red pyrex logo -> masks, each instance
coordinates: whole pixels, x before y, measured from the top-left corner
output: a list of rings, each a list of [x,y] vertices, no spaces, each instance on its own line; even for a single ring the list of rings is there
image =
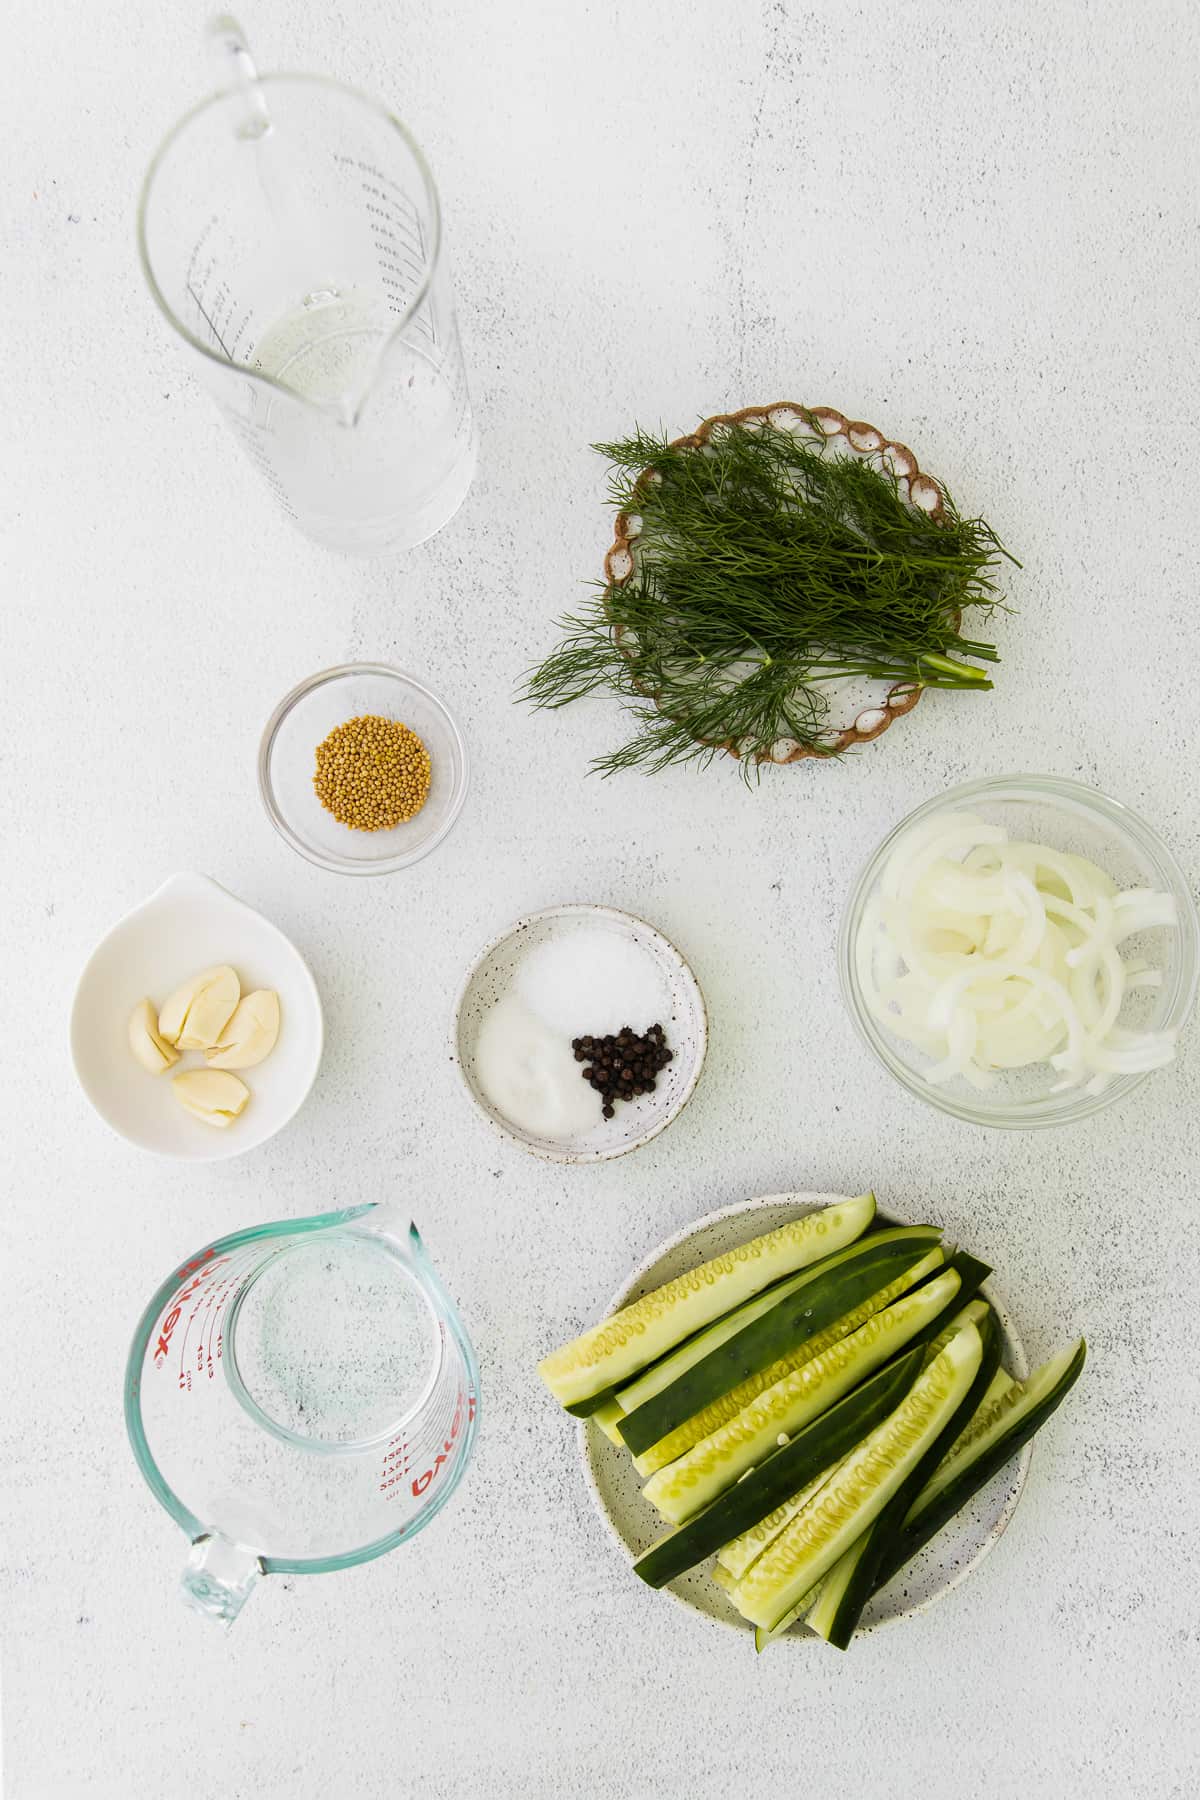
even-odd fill
[[[419,1498],[428,1488],[439,1471],[447,1461],[465,1422],[472,1422],[476,1416],[477,1402],[474,1392],[464,1395],[460,1392],[449,1432],[431,1468],[411,1479],[412,1496]],[[403,1482],[408,1470],[409,1444],[403,1440],[395,1440],[385,1457],[378,1491],[385,1493],[391,1491],[393,1498]]]
[[[184,1304],[204,1283],[212,1268],[220,1263],[209,1264],[214,1252],[211,1246],[198,1257],[177,1272],[177,1279],[187,1283],[177,1294],[171,1308],[163,1319],[154,1352],[155,1367],[162,1367],[169,1352],[170,1340],[180,1318]],[[192,1281],[186,1282],[189,1275],[193,1276]]]
[[[463,1397],[460,1395],[449,1434],[435,1460],[433,1466],[420,1476],[413,1478],[411,1486],[413,1497],[421,1497],[449,1456],[462,1428],[464,1410]],[[467,1421],[473,1421],[476,1410],[476,1396],[469,1393],[466,1397]]]

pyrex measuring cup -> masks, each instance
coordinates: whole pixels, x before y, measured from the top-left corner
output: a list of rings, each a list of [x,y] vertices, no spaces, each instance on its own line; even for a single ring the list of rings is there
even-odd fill
[[[378,103],[329,79],[288,73],[259,77],[235,22],[222,18],[211,29],[223,88],[188,113],[164,139],[145,178],[138,216],[139,253],[151,292],[254,464],[285,511],[308,536],[331,547],[368,552],[414,545],[436,532],[458,508],[473,478],[476,444],[445,257],[437,192],[423,156],[405,128]]]
[[[310,1218],[264,1225],[220,1238],[174,1269],[145,1308],[131,1347],[125,1383],[125,1418],[135,1456],[151,1490],[192,1541],[182,1580],[185,1600],[200,1611],[229,1622],[236,1617],[259,1573],[324,1573],[375,1558],[416,1534],[451,1496],[468,1462],[477,1424],[478,1372],[471,1345],[413,1227],[391,1209],[365,1205]]]

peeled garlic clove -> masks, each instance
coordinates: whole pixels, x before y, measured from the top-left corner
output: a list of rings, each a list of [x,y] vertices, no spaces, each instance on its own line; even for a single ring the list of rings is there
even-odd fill
[[[196,1118],[209,1125],[224,1129],[231,1125],[244,1108],[249,1098],[249,1089],[234,1075],[220,1070],[194,1069],[182,1073],[173,1078],[172,1090],[179,1103]]]
[[[155,1012],[149,999],[144,997],[133,1010],[128,1023],[128,1034],[131,1051],[138,1062],[151,1074],[160,1074],[180,1059],[178,1053],[159,1033]]]
[[[258,990],[242,998],[221,1033],[216,1045],[205,1050],[206,1061],[210,1067],[218,1069],[244,1069],[260,1063],[273,1050],[279,1031],[280,1014],[278,994],[271,990]]]
[[[180,1049],[203,1049],[215,1044],[238,1003],[240,995],[240,983],[234,970],[225,964],[205,970],[192,978],[175,991],[162,1008],[158,1022],[159,1035]]]

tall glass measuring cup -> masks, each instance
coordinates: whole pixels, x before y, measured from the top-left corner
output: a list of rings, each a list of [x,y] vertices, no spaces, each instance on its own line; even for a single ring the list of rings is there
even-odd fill
[[[152,1492],[192,1542],[182,1579],[184,1599],[197,1610],[226,1621],[236,1618],[257,1576],[273,1572],[322,1573],[379,1557],[417,1533],[447,1501],[463,1475],[477,1428],[479,1374],[471,1345],[413,1227],[391,1209],[366,1205],[305,1219],[268,1224],[220,1238],[171,1271],[144,1311],[131,1346],[125,1381],[125,1419],[135,1456]]]
[[[329,79],[300,75],[258,75],[236,24],[225,18],[211,28],[223,86],[175,125],[160,147],[145,178],[138,214],[138,251],[153,298],[184,344],[196,376],[212,395],[282,508],[309,537],[333,548],[366,552],[413,546],[440,529],[459,507],[473,478],[476,442],[443,246],[438,196],[428,166],[406,129],[378,103]]]

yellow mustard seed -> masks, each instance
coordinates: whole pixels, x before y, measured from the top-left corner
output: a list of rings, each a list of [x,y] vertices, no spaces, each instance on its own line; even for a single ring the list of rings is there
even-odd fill
[[[390,829],[415,817],[428,797],[431,779],[431,759],[420,737],[403,723],[378,715],[360,715],[335,728],[316,748],[316,770],[312,784],[323,807],[349,829],[372,831]]]

